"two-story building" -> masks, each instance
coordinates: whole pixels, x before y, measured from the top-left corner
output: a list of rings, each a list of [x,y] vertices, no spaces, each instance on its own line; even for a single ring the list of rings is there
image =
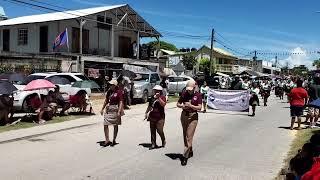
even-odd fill
[[[159,65],[158,61],[140,57],[140,39],[145,37],[158,39],[162,35],[146,21],[135,11],[127,4],[122,5],[106,6],[70,11],[57,12],[35,15],[19,17],[0,21],[0,66],[9,66],[12,70],[25,69],[32,71],[78,71],[87,73],[88,69],[93,68],[103,71],[114,69],[122,69],[124,64],[142,66],[155,70],[157,70]],[[67,29],[68,44],[53,50],[53,44],[57,36]]]
[[[227,74],[239,74],[244,71],[249,70],[262,71],[262,61],[258,60],[254,62],[252,60],[248,59],[241,59],[237,57],[231,53],[225,50],[218,48],[213,48],[213,62],[215,69],[216,72],[219,72]],[[204,58],[210,59],[210,54],[211,50],[208,46],[203,46],[197,51],[196,58],[199,61]],[[197,66],[197,71],[199,71],[199,62]]]

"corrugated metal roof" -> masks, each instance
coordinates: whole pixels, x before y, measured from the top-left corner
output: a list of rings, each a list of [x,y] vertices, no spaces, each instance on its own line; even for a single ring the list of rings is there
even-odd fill
[[[46,22],[51,21],[64,20],[77,18],[101,12],[125,6],[128,4],[122,4],[120,5],[106,6],[77,10],[58,12],[51,13],[25,16],[19,17],[2,21],[0,21],[0,26],[5,26],[22,24],[35,23]]]

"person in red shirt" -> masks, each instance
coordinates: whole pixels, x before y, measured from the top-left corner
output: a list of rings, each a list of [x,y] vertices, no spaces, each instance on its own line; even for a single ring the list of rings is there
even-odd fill
[[[177,107],[183,109],[181,115],[181,122],[183,130],[184,144],[185,148],[184,149],[183,157],[181,161],[181,165],[183,166],[187,165],[188,158],[193,157],[193,151],[192,146],[193,138],[198,122],[198,111],[201,111],[202,107],[202,95],[197,91],[196,90],[196,82],[192,80],[189,80],[186,87],[186,91],[183,92],[179,99],[177,103]]]
[[[290,129],[293,130],[296,117],[298,120],[298,130],[301,129],[301,117],[303,114],[304,107],[305,105],[308,101],[308,94],[306,90],[302,87],[303,81],[299,79],[296,83],[297,85],[297,87],[292,89],[288,96],[290,104],[290,111],[292,119],[291,120],[291,124]]]
[[[164,110],[167,101],[166,97],[163,93],[163,89],[160,85],[156,85],[153,89],[154,95],[149,99],[149,103],[148,107],[146,111],[146,118],[150,123],[151,144],[150,150],[157,148],[156,139],[156,131],[159,134],[162,141],[162,147],[165,147],[166,143],[165,136],[163,131],[165,120],[165,108]]]
[[[110,82],[109,80],[110,87],[107,93],[106,98],[100,113],[101,113],[102,116],[104,113],[104,124],[105,142],[100,145],[106,147],[111,145],[112,146],[117,145],[116,140],[118,133],[118,126],[121,125],[121,116],[124,115],[123,108],[124,110],[123,103],[123,95],[122,91],[118,88],[118,84],[116,80],[111,80]],[[109,126],[113,126],[114,128],[114,133],[113,139],[112,143],[109,139]]]

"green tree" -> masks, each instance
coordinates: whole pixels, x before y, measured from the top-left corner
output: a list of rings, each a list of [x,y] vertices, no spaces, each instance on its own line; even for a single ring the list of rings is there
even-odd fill
[[[160,41],[160,49],[163,49],[177,52],[178,51],[177,47],[173,44],[163,41]],[[153,49],[157,49],[158,43],[158,41],[151,41],[153,42],[149,42],[148,45],[150,45]]]
[[[184,56],[182,62],[184,66],[187,70],[193,70],[194,67],[197,63],[197,61],[193,55],[189,54],[188,54]]]
[[[320,69],[320,59],[316,60],[314,60],[313,65],[314,66],[318,69]]]
[[[205,74],[205,75],[209,75],[210,71],[210,60],[207,58],[202,58],[201,60],[200,58],[199,66],[199,70]]]

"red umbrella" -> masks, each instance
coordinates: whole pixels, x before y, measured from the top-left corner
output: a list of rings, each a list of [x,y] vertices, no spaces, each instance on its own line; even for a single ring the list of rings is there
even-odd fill
[[[38,80],[34,80],[29,83],[28,83],[24,89],[26,91],[38,90],[42,89],[46,89],[55,88],[56,86],[54,84],[47,80],[41,79],[36,79]]]

